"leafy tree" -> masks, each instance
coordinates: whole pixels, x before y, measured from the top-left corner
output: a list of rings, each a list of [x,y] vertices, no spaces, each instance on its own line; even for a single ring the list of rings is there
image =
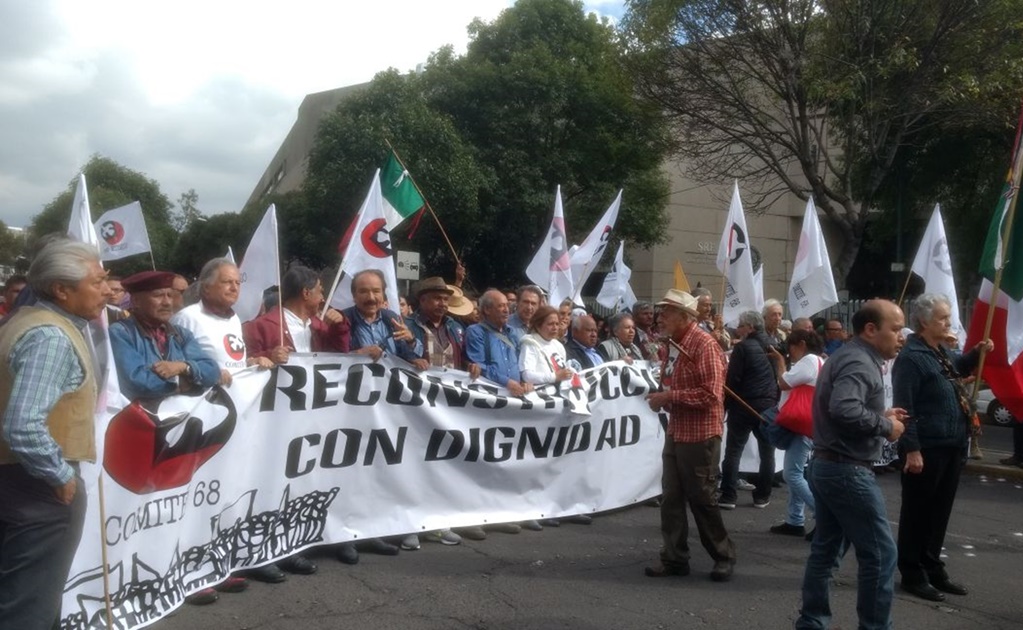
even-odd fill
[[[109,158],[94,155],[82,169],[86,179],[92,217],[94,221],[106,211],[136,201],[140,202],[153,250],[153,256],[158,267],[167,263],[176,239],[176,233],[170,223],[171,203],[161,190],[158,183],[141,173],[123,166]],[[64,191],[52,200],[32,221],[31,232],[33,238],[52,232],[66,233],[70,217],[74,194],[79,180],[76,176]],[[136,256],[106,264],[112,271],[124,275],[151,268],[151,263],[147,256]]]
[[[928,129],[948,129],[971,122],[988,109],[989,100],[1008,90],[1018,100],[1023,67],[1018,50],[1020,19],[1016,1],[965,2],[946,0],[629,0],[624,32],[633,49],[632,66],[639,79],[639,92],[666,110],[680,142],[677,153],[697,181],[741,180],[760,189],[750,204],[756,208],[780,193],[791,192],[805,200],[809,195],[840,230],[842,246],[835,261],[837,276],[844,282],[859,251],[871,211],[875,208],[903,153],[924,138]]]
[[[179,209],[171,212],[171,225],[179,234],[183,231],[194,221],[198,220],[204,216],[198,206],[198,193],[192,188],[188,192],[182,193],[177,203]]]
[[[492,23],[475,22],[469,27],[472,40],[464,57],[446,47],[434,55],[423,74],[380,73],[364,91],[349,98],[321,125],[310,161],[305,188],[307,208],[288,215],[289,232],[300,214],[306,225],[295,228],[303,240],[287,239],[290,254],[315,252],[322,264],[336,258],[337,239],[361,204],[370,178],[387,157],[386,140],[390,140],[439,216],[477,286],[512,285],[524,280],[523,272],[549,223],[556,184],[562,187],[570,236],[578,243],[623,186],[625,193],[617,233],[642,247],[661,240],[666,219],[663,209],[669,189],[660,168],[668,144],[659,112],[637,100],[612,27],[584,14],[581,3],[564,0],[521,0]],[[423,254],[428,272],[452,276],[453,259],[431,218],[425,217],[413,240]]]
[[[260,218],[249,213],[221,213],[205,218],[201,218],[189,224],[181,234],[170,257],[171,263],[170,268],[189,278],[195,278],[205,263],[212,258],[221,257],[226,254],[228,246],[232,247],[236,260],[240,263]]]
[[[478,229],[478,191],[486,183],[485,174],[475,160],[473,148],[464,141],[449,118],[429,106],[423,98],[422,78],[417,75],[401,75],[393,70],[379,74],[365,90],[352,96],[322,122],[310,157],[308,177],[304,185],[305,198],[285,198],[279,204],[285,245],[288,255],[318,267],[335,264],[340,237],[356,215],[365,197],[374,172],[384,164],[389,152],[387,143],[391,142],[440,218],[454,243],[464,245],[470,243]],[[424,216],[414,237],[428,267],[451,275],[452,263],[448,252],[431,219]],[[408,233],[407,226],[404,235],[393,235],[397,248]]]
[[[449,47],[434,55],[424,75],[431,103],[449,116],[476,151],[477,160],[494,184],[481,189],[478,230],[471,244],[471,268],[490,284],[510,285],[525,279],[523,273],[547,227],[552,211],[555,187],[561,185],[570,240],[579,243],[620,189],[625,188],[616,234],[636,245],[647,246],[662,241],[667,218],[663,210],[669,189],[661,168],[669,143],[659,109],[634,98],[634,87],[612,26],[584,13],[582,3],[568,0],[520,0],[491,23],[475,20],[469,27],[471,40],[465,56],[455,57]]]
[[[9,267],[14,267],[17,260],[23,253],[25,245],[24,233],[10,230],[4,222],[0,221],[0,266]]]

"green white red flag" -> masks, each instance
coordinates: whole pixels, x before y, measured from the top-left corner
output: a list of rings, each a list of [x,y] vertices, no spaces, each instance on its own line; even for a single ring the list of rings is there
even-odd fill
[[[993,321],[990,336],[994,344],[994,351],[987,356],[982,375],[998,399],[1018,420],[1023,421],[1023,297],[1023,221],[1013,216],[1019,183],[1019,170],[1022,166],[1020,131],[1023,131],[1023,112],[1021,112],[1012,164],[1003,192],[989,228],[980,265],[980,271],[984,279],[972,317],[967,343],[967,349],[983,340],[986,322],[990,311],[994,308]],[[1001,277],[997,293],[993,282],[1000,271]]]

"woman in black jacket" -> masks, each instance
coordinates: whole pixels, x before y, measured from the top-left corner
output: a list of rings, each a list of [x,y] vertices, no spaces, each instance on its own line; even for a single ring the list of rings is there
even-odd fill
[[[894,407],[905,409],[909,418],[899,444],[906,460],[902,475],[902,501],[898,539],[899,566],[903,590],[931,601],[943,601],[946,593],[967,595],[967,587],[950,580],[940,556],[966,453],[971,414],[969,399],[960,379],[976,368],[980,353],[980,345],[958,357],[951,355],[943,345],[951,325],[951,304],[946,296],[938,294],[924,294],[913,305],[914,333],[905,344],[894,365],[893,372]]]

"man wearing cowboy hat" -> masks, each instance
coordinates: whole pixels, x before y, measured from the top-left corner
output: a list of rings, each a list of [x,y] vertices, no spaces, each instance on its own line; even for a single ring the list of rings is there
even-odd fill
[[[723,395],[725,376],[725,358],[717,342],[698,326],[698,302],[691,294],[672,288],[656,306],[663,307],[661,315],[662,330],[673,342],[662,368],[662,390],[648,395],[649,406],[655,411],[664,410],[670,415],[663,458],[661,521],[663,541],[660,566],[645,568],[646,576],[657,578],[688,575],[690,571],[686,505],[691,510],[703,545],[715,563],[709,577],[715,581],[727,581],[731,577],[736,558],[734,546],[724,526],[720,510],[714,497],[723,429]]]
[[[445,283],[441,277],[429,277],[419,282],[415,296],[417,308],[413,316],[406,319],[406,326],[422,347],[422,355],[412,363],[421,371],[432,367],[466,370],[474,380],[480,376],[480,366],[469,361],[465,355],[465,331],[461,324],[449,315],[449,301],[458,295],[461,312],[467,314],[472,311],[472,304],[462,296],[461,290]],[[448,528],[423,534],[426,540],[447,545],[458,545],[462,537]],[[411,550],[420,548],[417,534],[410,534],[402,539],[402,549]],[[485,532],[479,527],[462,529],[471,538],[477,540],[486,538]]]

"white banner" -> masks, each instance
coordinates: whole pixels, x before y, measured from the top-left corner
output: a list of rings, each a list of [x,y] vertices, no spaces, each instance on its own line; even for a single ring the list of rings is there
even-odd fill
[[[90,495],[85,532],[65,589],[62,630],[106,627],[100,540],[105,541],[114,624],[119,628],[143,627],[181,605],[185,595],[223,580],[231,570],[263,565],[311,546],[451,527],[518,521],[603,511],[642,501],[660,493],[662,424],[644,401],[654,384],[648,363],[613,362],[582,373],[582,388],[544,386],[525,398],[509,397],[503,388],[456,371],[417,372],[403,362],[387,358],[374,364],[357,355],[291,355],[289,363],[269,371],[243,370],[228,389],[214,388],[202,396],[174,396],[120,410],[105,422],[99,436],[104,466],[105,518],[101,525],[98,495]],[[83,466],[82,475],[96,477],[97,466]]]

